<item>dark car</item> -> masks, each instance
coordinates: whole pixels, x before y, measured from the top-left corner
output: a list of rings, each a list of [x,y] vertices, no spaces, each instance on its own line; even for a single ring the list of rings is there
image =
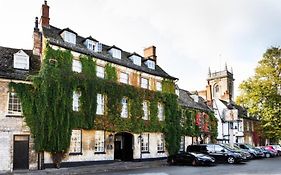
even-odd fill
[[[167,161],[168,161],[169,164],[176,164],[191,165],[195,166],[200,165],[211,165],[215,163],[215,159],[214,158],[207,155],[201,153],[187,152],[182,152],[184,153],[180,153],[173,155],[169,156]]]
[[[187,152],[198,152],[214,157],[216,162],[221,162],[225,163],[225,162],[230,164],[237,163],[238,163],[244,160],[243,159],[240,153],[230,150],[229,150],[218,144],[202,144],[198,145],[189,145],[187,148]]]
[[[248,144],[239,143],[235,143],[235,145],[244,150],[246,150],[250,152],[253,158],[260,158],[264,157],[264,156],[263,152],[256,150],[254,149],[256,148]]]
[[[231,149],[233,151],[237,152],[241,154],[244,161],[248,161],[248,160],[252,159],[252,155],[247,151],[243,150],[238,147],[234,146],[236,145],[231,146],[228,144],[220,144],[223,146],[227,149]]]
[[[270,152],[270,151],[265,149],[261,147],[257,147],[254,149],[257,149],[263,152],[264,153],[264,157],[269,158],[270,157],[274,157],[274,153]]]

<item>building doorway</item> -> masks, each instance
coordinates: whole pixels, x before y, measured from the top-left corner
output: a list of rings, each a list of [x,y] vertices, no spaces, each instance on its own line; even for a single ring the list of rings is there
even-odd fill
[[[133,135],[130,133],[125,132],[121,132],[116,134],[115,133],[114,146],[114,159],[117,160],[125,161],[129,161],[133,160]]]
[[[29,136],[27,135],[14,135],[14,141],[13,158],[13,168],[14,170],[25,169],[29,169]]]

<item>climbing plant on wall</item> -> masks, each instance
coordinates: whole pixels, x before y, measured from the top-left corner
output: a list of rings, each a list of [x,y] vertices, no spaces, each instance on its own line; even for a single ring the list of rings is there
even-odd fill
[[[11,88],[14,88],[21,100],[23,108],[23,112],[27,124],[30,128],[34,139],[36,151],[45,151],[50,152],[54,155],[59,155],[62,157],[68,150],[70,143],[71,131],[76,128],[87,129],[102,129],[110,131],[125,131],[137,133],[148,132],[165,132],[166,146],[170,155],[179,150],[180,135],[179,114],[177,102],[177,97],[174,93],[174,84],[170,81],[166,80],[163,84],[163,90],[165,93],[151,91],[116,82],[117,78],[116,68],[109,64],[105,65],[105,79],[96,78],[96,63],[94,58],[83,55],[79,58],[82,65],[82,73],[72,72],[72,64],[73,56],[70,51],[54,50],[47,44],[41,69],[38,75],[31,77],[32,84],[10,83]],[[96,115],[97,97],[98,93],[105,95],[106,109],[104,115]],[[128,106],[129,114],[128,118],[124,118],[120,117],[122,106],[121,101],[123,97],[127,98],[129,103]],[[79,99],[80,104],[78,111],[73,111],[72,107],[73,95],[74,90],[82,95]],[[149,103],[150,113],[149,120],[142,120],[143,114],[142,103],[146,99]],[[158,103],[164,104],[165,117],[164,121],[158,121]],[[58,159],[58,163],[62,159]]]

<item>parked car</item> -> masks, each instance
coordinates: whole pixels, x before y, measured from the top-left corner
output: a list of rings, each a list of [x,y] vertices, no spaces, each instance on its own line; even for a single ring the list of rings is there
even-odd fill
[[[178,164],[191,165],[195,166],[200,165],[211,165],[215,163],[215,159],[214,158],[207,155],[201,153],[189,152],[182,152],[184,153],[180,153],[170,156],[168,156],[168,160],[167,160],[169,164]]]
[[[267,146],[262,147],[269,151],[273,153],[275,157],[276,156],[278,155],[278,151],[273,148],[274,147],[269,145]]]
[[[227,148],[228,149],[232,149],[232,150],[237,152],[241,154],[244,161],[248,161],[248,160],[252,159],[252,156],[248,151],[240,149],[239,147],[235,146],[236,145],[231,146],[228,144],[220,144],[223,146]]]
[[[264,157],[268,158],[271,157],[275,156],[273,152],[269,152],[271,151],[265,149],[262,147],[256,147],[256,149],[258,149],[264,153]]]
[[[251,154],[253,158],[260,158],[264,157],[264,156],[263,152],[253,149],[256,148],[248,144],[238,143],[236,143],[234,144],[243,150],[246,150]]]
[[[276,150],[278,151],[278,156],[281,156],[281,146],[279,145],[269,145],[271,146]]]
[[[221,162],[225,162],[230,164],[237,163],[243,161],[241,154],[235,151],[227,149],[222,146],[218,144],[202,144],[198,145],[189,145],[187,148],[187,152],[197,152],[205,154],[215,158],[216,163]]]

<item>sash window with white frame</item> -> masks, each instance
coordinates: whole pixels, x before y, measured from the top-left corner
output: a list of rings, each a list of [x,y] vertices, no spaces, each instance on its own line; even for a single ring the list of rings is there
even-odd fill
[[[185,150],[185,136],[181,136],[180,147],[179,151],[182,152],[186,151]]]
[[[11,115],[18,115],[18,116],[22,115],[22,106],[19,98],[18,98],[16,93],[14,92],[9,92],[8,108],[8,114]]]
[[[103,153],[105,152],[104,143],[105,145],[104,131],[96,131],[95,134],[95,149],[94,147],[95,153]]]
[[[165,135],[161,134],[157,141],[157,151],[159,152],[163,152],[164,150],[164,136]]]
[[[162,103],[158,103],[158,117],[159,121],[163,121],[164,119],[164,107]]]
[[[104,67],[97,65],[96,68],[96,76],[100,78],[104,78],[105,76],[104,71],[105,73]]]
[[[83,72],[82,71],[82,65],[80,61],[78,60],[73,59],[72,64],[72,71],[79,73]]]
[[[102,94],[97,94],[97,105],[96,114],[101,115],[105,114],[104,113],[104,95]]]
[[[157,81],[156,84],[156,90],[158,91],[162,91],[162,83],[159,81]]]
[[[141,152],[149,152],[149,134],[147,133],[143,133],[141,136]]]
[[[149,118],[149,110],[148,105],[149,107],[149,102],[145,101],[143,101],[143,120],[148,120]]]
[[[121,116],[123,118],[127,118],[128,116],[128,99],[125,97],[123,97],[121,103],[122,103],[122,107]]]
[[[141,77],[141,88],[148,89],[149,89],[149,82],[147,78]]]
[[[119,79],[120,82],[125,84],[129,84],[129,75],[127,73],[121,72],[120,75],[120,81]]]
[[[73,93],[73,104],[72,102],[73,111],[79,111],[80,105],[79,98],[80,100],[81,94],[82,93],[75,91]]]
[[[69,154],[81,154],[82,152],[82,141],[81,143],[82,137],[82,131],[80,130],[72,130],[71,139],[69,151]]]

